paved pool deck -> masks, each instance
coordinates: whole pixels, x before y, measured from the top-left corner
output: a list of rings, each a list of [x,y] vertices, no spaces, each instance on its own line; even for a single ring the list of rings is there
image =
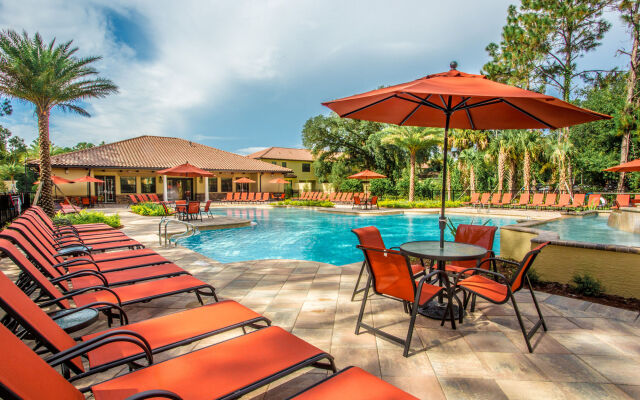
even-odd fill
[[[419,317],[411,347],[411,356],[404,359],[400,346],[372,333],[354,334],[355,323],[361,302],[350,300],[360,264],[338,266],[310,261],[288,260],[255,260],[223,264],[182,247],[163,248],[158,245],[157,225],[140,216],[120,211],[124,232],[167,257],[199,278],[214,285],[220,297],[236,300],[271,319],[274,323],[333,355],[339,368],[355,364],[422,399],[640,399],[640,322],[637,318],[638,313],[564,297],[537,293],[550,331],[534,336],[535,353],[531,354],[527,351],[511,305],[493,305],[480,300],[475,312],[468,315],[457,331],[432,319]],[[374,297],[368,304],[364,318],[369,324],[400,336],[407,334],[408,318],[397,301]],[[281,399],[326,376],[324,372],[308,369],[244,397],[248,399]],[[199,306],[194,295],[179,295],[127,308],[130,319],[136,321]],[[239,329],[159,355],[157,361],[197,349],[243,333]],[[516,295],[528,326],[532,326],[535,312],[528,292],[522,291]],[[91,381],[99,381],[126,372],[126,368],[119,368],[77,383],[83,385]],[[1,267],[16,277],[17,270],[4,262]],[[85,331],[93,332],[106,326],[103,321]]]

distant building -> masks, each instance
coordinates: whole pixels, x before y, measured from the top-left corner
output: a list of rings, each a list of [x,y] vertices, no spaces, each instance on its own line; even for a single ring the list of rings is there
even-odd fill
[[[277,147],[269,147],[269,148],[256,152],[247,156],[248,157],[291,169],[291,173],[285,175],[285,179],[290,182],[294,191],[322,191],[323,187],[317,183],[317,179],[313,169],[313,156],[309,150],[305,149]]]
[[[71,180],[87,175],[103,180],[105,184],[91,184],[77,183],[59,185],[66,196],[86,196],[90,185],[92,193],[97,196],[99,202],[114,203],[128,202],[128,194],[138,194],[155,193],[162,197],[166,186],[169,200],[189,198],[203,200],[206,187],[212,200],[222,196],[227,192],[240,191],[240,184],[234,184],[235,180],[244,177],[250,178],[256,182],[249,185],[248,190],[254,192],[281,192],[282,185],[269,183],[270,179],[281,178],[293,172],[290,168],[228,152],[180,138],[153,136],[142,136],[51,157],[52,174]],[[215,177],[205,178],[165,177],[154,172],[176,166],[186,162],[213,173]],[[29,165],[37,168],[39,164],[36,160]]]

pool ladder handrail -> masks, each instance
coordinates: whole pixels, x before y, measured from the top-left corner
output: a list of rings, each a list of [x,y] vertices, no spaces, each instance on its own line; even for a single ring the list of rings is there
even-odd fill
[[[167,216],[163,216],[159,223],[158,228],[159,244],[165,247],[170,246],[173,240],[175,246],[177,246],[177,242],[179,239],[186,238],[193,236],[200,233],[198,228],[194,225],[188,222],[172,218],[168,218]],[[175,234],[170,237],[168,235],[167,229],[168,225],[172,222],[182,224],[186,228],[184,232]],[[164,236],[162,233],[162,229],[164,226]],[[163,235],[164,237],[164,245],[163,242]]]

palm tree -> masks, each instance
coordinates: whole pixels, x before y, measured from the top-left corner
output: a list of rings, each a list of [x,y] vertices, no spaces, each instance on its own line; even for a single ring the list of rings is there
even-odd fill
[[[77,48],[71,47],[72,41],[56,45],[55,39],[46,45],[38,32],[32,40],[25,31],[21,35],[11,29],[0,33],[0,92],[7,96],[33,103],[38,122],[40,149],[40,189],[41,195],[39,203],[49,215],[53,216],[53,206],[51,174],[49,122],[51,110],[55,107],[84,116],[90,116],[80,102],[93,98],[102,98],[118,91],[117,87],[108,79],[94,77],[99,73],[89,65],[97,61],[102,57],[76,57]]]
[[[409,152],[410,160],[410,174],[409,197],[409,201],[413,201],[415,192],[415,177],[416,155],[419,151],[432,149],[443,143],[443,130],[438,128],[429,128],[405,126],[394,126],[386,127],[382,132],[386,134],[382,139],[382,143],[389,144],[403,149]]]
[[[4,179],[8,178],[10,180],[12,189],[15,189],[15,176],[24,171],[24,167],[16,163],[11,163],[9,164],[4,164],[0,166],[0,174]]]
[[[541,131],[527,130],[525,131],[519,131],[518,138],[519,146],[523,153],[523,173],[524,191],[529,192],[531,188],[532,174],[531,167],[532,161],[538,158],[543,149],[543,143],[541,133]]]

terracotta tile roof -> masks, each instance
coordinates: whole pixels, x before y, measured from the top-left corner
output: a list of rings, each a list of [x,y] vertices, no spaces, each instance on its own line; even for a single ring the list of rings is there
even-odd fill
[[[313,157],[310,151],[306,149],[289,148],[279,147],[269,147],[269,148],[253,153],[247,156],[247,157],[255,159],[274,159],[304,161],[313,161]]]
[[[83,167],[161,169],[173,167],[187,162],[200,168],[213,171],[234,171],[275,172],[288,173],[290,169],[268,163],[179,138],[169,137],[151,136],[147,135],[51,157],[52,167]]]

